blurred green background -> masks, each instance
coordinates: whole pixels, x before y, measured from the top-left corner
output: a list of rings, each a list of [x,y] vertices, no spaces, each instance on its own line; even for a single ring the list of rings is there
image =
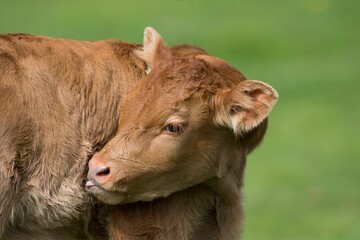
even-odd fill
[[[119,1],[112,0],[95,1],[55,0],[9,1],[0,0],[0,33],[20,32],[83,40],[94,40],[114,38],[141,43],[143,29],[147,26],[152,26],[160,32],[169,44],[191,43],[204,48],[210,53],[227,61],[242,71],[248,78],[262,80],[274,86],[281,96],[271,115],[268,133],[262,146],[249,156],[244,189],[244,204],[246,212],[243,240],[297,239],[332,240],[360,239],[360,98],[360,1],[352,0],[281,0],[265,1],[238,0],[226,1],[185,0]]]

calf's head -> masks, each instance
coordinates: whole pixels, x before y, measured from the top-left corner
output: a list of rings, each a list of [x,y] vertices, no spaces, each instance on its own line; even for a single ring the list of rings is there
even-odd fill
[[[261,81],[246,80],[241,73],[222,60],[207,55],[185,56],[173,56],[169,48],[155,30],[146,28],[144,38],[144,50],[138,53],[150,66],[149,74],[130,91],[122,104],[120,121],[117,134],[101,151],[95,154],[89,163],[87,189],[101,201],[110,204],[115,204],[139,201],[147,201],[160,197],[164,197],[175,192],[207,181],[214,178],[222,178],[228,168],[236,162],[236,156],[248,153],[261,139],[266,130],[258,134],[257,129],[264,122],[279,96],[273,88]],[[249,145],[245,141],[255,141],[248,134],[258,135],[256,142]]]

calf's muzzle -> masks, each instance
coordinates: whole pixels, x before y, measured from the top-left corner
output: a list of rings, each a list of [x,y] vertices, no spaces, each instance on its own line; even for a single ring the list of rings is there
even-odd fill
[[[110,179],[112,174],[110,168],[111,167],[106,166],[99,156],[95,156],[90,160],[89,165],[89,169],[87,177],[89,180],[87,184],[86,185],[87,188],[91,187],[92,183],[94,185],[100,185],[100,186],[104,184]]]

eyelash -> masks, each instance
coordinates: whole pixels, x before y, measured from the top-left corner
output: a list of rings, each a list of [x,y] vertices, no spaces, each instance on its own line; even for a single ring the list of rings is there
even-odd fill
[[[184,129],[183,130],[183,125],[181,124],[175,124],[169,123],[171,124],[167,124],[164,128],[164,131],[168,133],[169,134],[175,134],[179,135],[182,134]]]

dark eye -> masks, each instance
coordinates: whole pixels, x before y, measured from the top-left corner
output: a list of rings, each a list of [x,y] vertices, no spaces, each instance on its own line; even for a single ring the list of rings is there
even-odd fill
[[[183,131],[183,125],[181,124],[169,124],[164,127],[164,129],[165,133],[174,134],[181,134]]]

